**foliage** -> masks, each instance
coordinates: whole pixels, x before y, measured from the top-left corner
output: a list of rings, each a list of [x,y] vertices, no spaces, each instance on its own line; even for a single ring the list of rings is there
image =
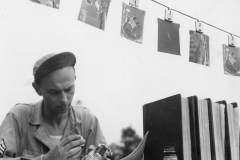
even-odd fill
[[[135,147],[136,149],[138,145],[141,141],[143,139],[141,138],[137,135],[135,130],[130,126],[129,127],[122,129],[121,142],[118,144],[114,144],[116,143],[111,144],[110,147],[113,153],[116,160],[121,159],[127,156],[134,151]]]

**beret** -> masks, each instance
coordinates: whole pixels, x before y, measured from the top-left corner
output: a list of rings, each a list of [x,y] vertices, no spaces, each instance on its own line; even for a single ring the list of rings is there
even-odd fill
[[[63,53],[55,54],[49,54],[43,57],[36,62],[33,69],[33,73],[35,82],[47,75],[51,73],[52,72],[65,67],[70,66],[75,66],[76,60],[76,58],[74,54],[70,52],[61,52]]]

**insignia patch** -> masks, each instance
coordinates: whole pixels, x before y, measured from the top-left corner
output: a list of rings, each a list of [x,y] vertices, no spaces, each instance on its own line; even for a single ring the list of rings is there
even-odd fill
[[[7,148],[6,144],[5,143],[3,138],[0,144],[0,157],[4,157],[3,156]]]

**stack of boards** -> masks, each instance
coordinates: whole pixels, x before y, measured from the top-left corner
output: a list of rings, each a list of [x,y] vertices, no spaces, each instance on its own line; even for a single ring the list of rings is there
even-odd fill
[[[178,160],[239,160],[239,111],[236,103],[227,104],[226,101],[212,102],[211,99],[199,99],[195,96],[186,98],[182,98],[180,94],[146,104],[143,107],[143,122],[144,134],[149,132],[144,152],[144,160],[162,160],[164,156],[164,146],[174,146]]]

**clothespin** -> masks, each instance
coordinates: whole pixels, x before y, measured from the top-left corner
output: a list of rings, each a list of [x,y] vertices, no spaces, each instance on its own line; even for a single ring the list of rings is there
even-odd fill
[[[166,21],[172,22],[173,20],[173,13],[171,9],[170,8],[166,8],[168,9],[165,9],[165,20],[168,20]]]
[[[231,34],[229,34],[228,37],[228,45],[234,47],[235,47],[235,37]]]
[[[198,19],[195,23],[196,31],[200,33],[203,33],[203,25],[202,24]]]
[[[129,3],[129,5],[137,8],[139,4],[139,0],[130,0]]]

